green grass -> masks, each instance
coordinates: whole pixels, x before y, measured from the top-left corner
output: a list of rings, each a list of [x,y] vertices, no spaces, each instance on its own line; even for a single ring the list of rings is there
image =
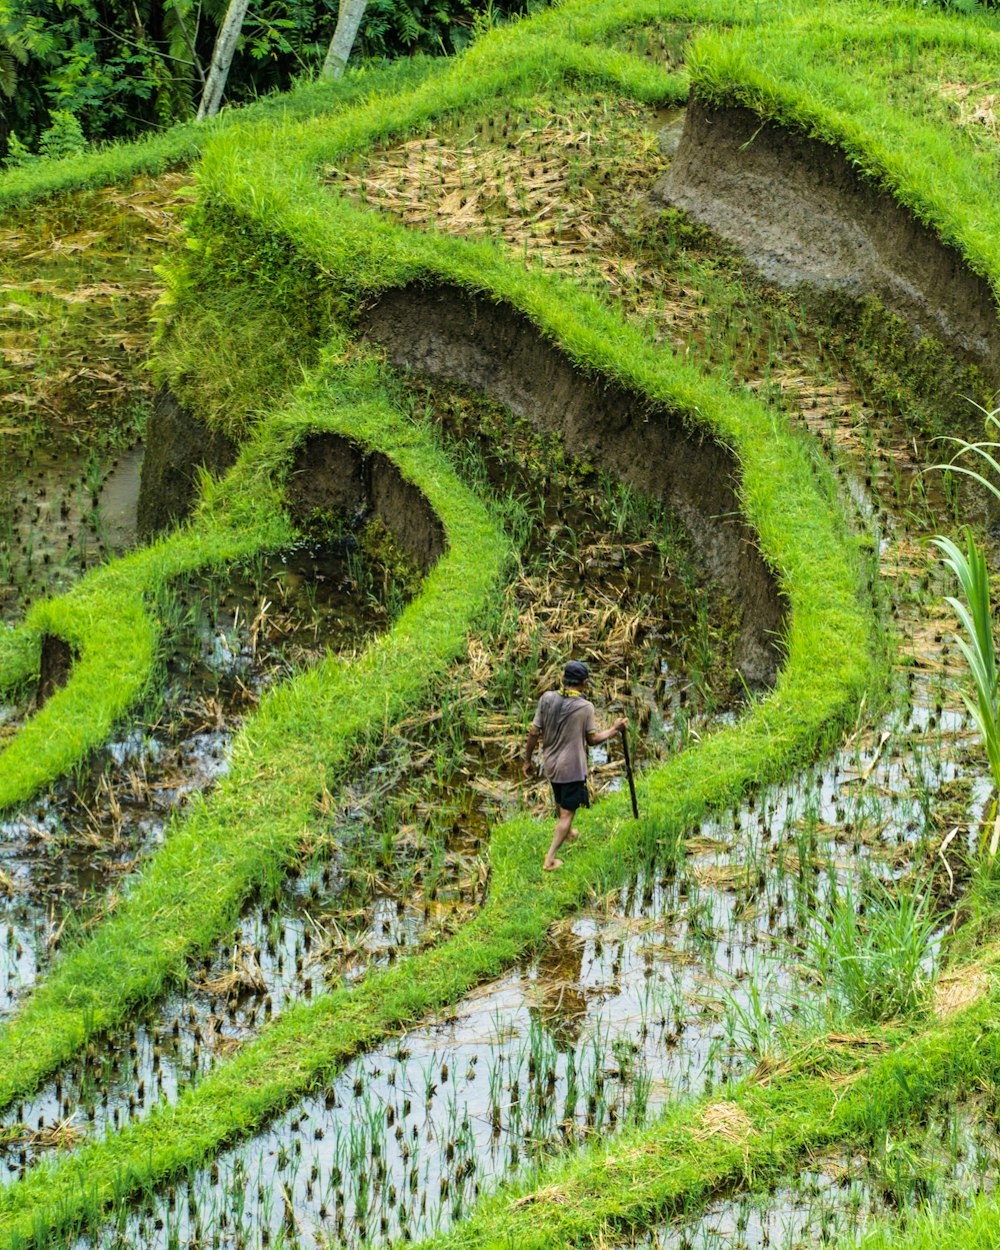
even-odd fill
[[[995,204],[996,154],[990,144],[958,127],[948,99],[918,84],[956,64],[979,78],[996,62],[1000,36],[988,23],[843,3],[816,14],[799,6],[589,1],[496,32],[407,93],[373,97],[334,115],[244,116],[205,146],[190,261],[174,265],[161,321],[161,365],[195,392],[210,366],[185,339],[208,270],[239,269],[241,257],[267,253],[260,287],[294,271],[297,282],[261,298],[261,336],[266,335],[268,299],[330,299],[315,336],[349,324],[355,308],[386,290],[415,283],[445,283],[505,304],[523,314],[583,371],[641,392],[732,447],[741,468],[741,505],[789,602],[785,663],[774,692],[750,706],[742,719],[639,779],[642,822],[630,822],[623,797],[602,802],[592,813],[593,836],[554,881],[539,872],[549,827],[519,817],[491,831],[491,892],[480,916],[441,946],[290,1011],[176,1102],[71,1158],[42,1164],[0,1195],[0,1246],[93,1222],[115,1199],[196,1167],[224,1144],[250,1133],[356,1054],[497,974],[541,941],[548,927],[659,844],[671,848],[700,817],[805,761],[832,741],[882,674],[872,648],[873,623],[859,596],[860,556],[844,530],[830,476],[776,413],[686,366],[573,283],[523,269],[494,245],[410,232],[339,198],[319,181],[323,165],[532,91],[576,86],[658,105],[682,101],[689,78],[604,45],[630,27],[665,18],[724,26],[697,39],[690,69],[697,91],[712,103],[737,104],[838,147],[996,286],[1000,277],[1000,211]],[[506,546],[430,444],[385,407],[375,364],[344,365],[333,352],[276,418],[245,402],[233,426],[252,441],[232,482],[206,503],[205,518],[223,497],[246,503],[240,475],[276,482],[297,430],[334,427],[424,465],[415,475],[447,525],[452,547],[391,635],[375,644],[356,671],[332,661],[273,694],[234,752],[233,782],[179,823],[119,914],[60,963],[21,1016],[0,1037],[0,1101],[22,1094],[94,1028],[124,1019],[131,1007],[183,975],[189,954],[209,943],[255,885],[277,873],[310,819],[319,776],[338,777],[328,745],[332,725],[349,724],[352,742],[377,733],[412,701],[431,698],[444,663],[459,653],[477,594],[458,524],[476,518],[496,569]],[[722,1186],[764,1186],[822,1145],[871,1143],[918,1117],[942,1089],[957,1094],[1000,1076],[1000,1046],[991,998],[951,1024],[883,1030],[890,1051],[845,1086],[830,1077],[860,1070],[861,1060],[818,1046],[792,1058],[789,1069],[729,1091],[754,1129],[746,1142],[699,1138],[701,1104],[674,1107],[653,1127],[552,1165],[543,1175],[492,1198],[434,1246],[573,1245],[703,1203]],[[871,1245],[994,1245],[993,1202],[984,1198],[952,1226],[926,1218],[905,1235],[878,1230]],[[64,606],[39,606],[32,629],[0,640],[9,685],[25,680],[44,612],[69,613]],[[281,360],[270,395],[283,393],[300,360]],[[92,621],[71,635],[67,617],[59,631],[76,639],[96,638]],[[121,613],[141,611],[139,591],[122,595]],[[210,883],[176,891],[183,874],[209,876]],[[405,661],[423,673],[418,687],[400,676]],[[515,1205],[531,1184],[543,1187],[532,1202]],[[250,373],[235,384],[245,398],[253,390]],[[143,907],[156,921],[137,935]],[[909,935],[922,933],[919,916],[910,915]]]
[[[814,14],[782,23],[780,37],[765,28],[707,32],[697,37],[687,57],[692,86],[700,98],[714,105],[744,105],[762,117],[839,149],[856,169],[892,194],[908,211],[961,253],[971,270],[988,279],[996,292],[1000,290],[1000,212],[995,195],[997,152],[955,125],[945,106],[925,86],[919,69],[924,53],[947,58],[955,73],[964,63],[973,77],[1000,55],[1000,32],[994,23],[928,15],[918,10],[893,6],[883,9],[845,2],[824,6],[821,17]]]

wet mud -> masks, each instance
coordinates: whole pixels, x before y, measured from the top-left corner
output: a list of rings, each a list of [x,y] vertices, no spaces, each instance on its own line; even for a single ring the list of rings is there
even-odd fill
[[[0,460],[0,620],[16,621],[33,599],[69,589],[87,568],[130,549],[137,540],[136,513],[144,448],[140,445],[125,451],[101,452],[58,439],[48,446],[9,450]]]
[[[979,367],[994,386],[1000,385],[1000,332],[996,302],[987,280],[972,272],[961,256],[830,146],[765,121],[745,107],[714,109],[692,96],[681,139],[668,170],[652,191],[655,201],[682,209],[740,250],[770,283],[840,292],[857,299],[872,294],[909,324],[915,337],[930,336],[945,344],[953,355]]]
[[[441,286],[389,291],[363,312],[360,329],[365,338],[385,348],[391,363],[435,380],[460,381],[502,403],[543,430],[560,434],[569,448],[592,456],[606,471],[668,507],[683,522],[708,572],[740,606],[742,617],[734,657],[736,668],[750,689],[773,684],[780,659],[779,637],[785,609],[774,576],[762,560],[752,531],[739,513],[737,465],[730,451],[685,423],[681,417],[610,381],[585,376],[518,311],[460,289]]]

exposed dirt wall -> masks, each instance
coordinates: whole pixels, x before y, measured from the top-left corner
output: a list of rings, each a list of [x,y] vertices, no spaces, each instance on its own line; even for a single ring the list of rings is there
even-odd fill
[[[230,467],[236,459],[236,446],[227,436],[211,428],[183,408],[168,390],[163,389],[157,394],[147,427],[137,509],[137,525],[140,536],[147,539],[187,516],[193,504],[197,487],[197,468],[204,467],[217,475]]]
[[[316,511],[343,513],[349,521],[363,519],[370,514],[378,516],[392,533],[396,541],[425,572],[445,551],[445,537],[443,527],[423,494],[403,477],[390,459],[380,453],[368,453],[345,438],[332,434],[313,434],[299,448],[289,479],[286,492],[290,510],[298,523],[306,525]]]
[[[670,168],[653,191],[654,200],[680,208],[737,247],[769,280],[779,285],[841,291],[857,297],[873,294],[911,325],[917,335],[938,338],[963,362],[977,365],[994,385],[1000,386],[1000,330],[996,303],[987,281],[971,272],[959,255],[870,180],[859,174],[836,149],[766,122],[745,108],[712,109],[692,96],[682,138]]]
[[[43,635],[41,647],[40,668],[36,702],[39,708],[59,689],[67,685],[75,658],[71,645],[57,635]]]
[[[542,429],[563,435],[569,452],[588,455],[621,480],[664,502],[687,526],[707,569],[742,608],[742,627],[736,650],[736,667],[751,688],[773,684],[780,658],[778,640],[785,609],[775,580],[759,553],[752,530],[741,517],[737,496],[738,470],[732,452],[688,424],[676,413],[654,406],[645,397],[580,371],[523,316],[511,308],[451,287],[410,287],[385,294],[362,314],[361,333],[385,348],[392,363],[435,379],[459,380],[495,398]]]

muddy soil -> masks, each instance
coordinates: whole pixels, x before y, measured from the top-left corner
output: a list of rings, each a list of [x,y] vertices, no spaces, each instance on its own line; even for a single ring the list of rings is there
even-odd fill
[[[198,484],[198,469],[205,469],[217,477],[235,461],[237,449],[232,440],[218,430],[212,429],[183,407],[168,390],[161,388],[156,395],[147,421],[146,446],[136,507],[136,523],[139,536],[145,539],[165,530],[188,515],[195,501]]]
[[[761,557],[752,531],[739,513],[737,464],[729,451],[673,413],[612,382],[587,377],[516,310],[462,290],[443,286],[409,288],[386,293],[363,313],[361,334],[386,349],[391,363],[434,379],[462,382],[502,403],[543,430],[559,433],[573,453],[584,451],[610,473],[667,506],[684,524],[709,573],[739,605],[742,615],[734,660],[738,672],[751,690],[773,684],[780,659],[778,640],[785,611],[775,579]]]
[[[657,202],[682,209],[739,249],[770,283],[842,292],[856,299],[872,294],[909,323],[915,336],[932,336],[945,344],[954,355],[978,366],[995,387],[1000,385],[1000,332],[996,303],[987,281],[972,272],[959,255],[870,180],[859,174],[835,148],[767,122],[745,108],[714,109],[692,96],[681,139],[667,173],[652,191]]]
[[[17,620],[34,598],[68,589],[88,567],[131,549],[137,539],[136,514],[143,450],[141,446],[105,454],[65,440],[56,440],[49,446],[26,449],[13,448],[0,458],[0,620]]]
[[[307,438],[299,449],[289,476],[287,498],[293,518],[301,525],[307,525],[314,516],[333,510],[354,522],[371,514],[376,515],[395,536],[395,540],[421,570],[427,571],[446,549],[444,529],[424,495],[403,477],[393,463],[382,453],[369,453],[340,435],[316,434]]]

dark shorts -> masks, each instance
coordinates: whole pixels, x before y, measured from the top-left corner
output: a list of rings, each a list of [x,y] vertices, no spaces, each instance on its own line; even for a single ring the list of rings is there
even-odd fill
[[[560,783],[550,782],[557,808],[575,812],[579,807],[589,808],[590,804],[587,784],[586,780],[572,782]]]

